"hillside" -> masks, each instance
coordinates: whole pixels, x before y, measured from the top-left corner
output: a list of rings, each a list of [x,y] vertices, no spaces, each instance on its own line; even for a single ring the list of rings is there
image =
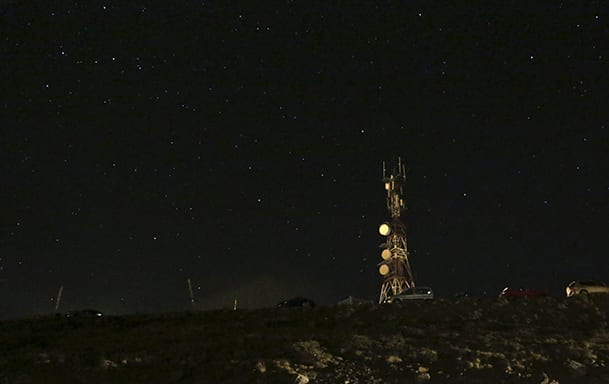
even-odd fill
[[[590,298],[502,301],[467,298],[380,306],[376,305],[322,307],[311,309],[269,309],[195,312],[152,315],[138,315],[92,319],[41,318],[0,322],[0,383],[40,383],[373,383],[609,383],[609,297]]]

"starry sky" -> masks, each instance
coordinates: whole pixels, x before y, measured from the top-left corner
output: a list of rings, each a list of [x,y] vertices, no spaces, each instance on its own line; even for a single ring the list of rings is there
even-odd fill
[[[219,1],[85,1],[30,2],[0,1],[0,115],[3,180],[0,250],[0,317],[53,313],[58,287],[65,286],[60,311],[90,306],[111,314],[189,309],[187,278],[191,279],[200,309],[231,307],[236,297],[242,307],[270,306],[297,294],[327,305],[350,295],[377,300],[381,283],[378,225],[388,218],[381,162],[393,164],[400,155],[407,168],[405,195],[410,258],[417,285],[430,285],[441,298],[465,291],[495,296],[505,286],[535,287],[563,296],[566,283],[579,278],[609,280],[607,240],[609,217],[609,8],[600,1],[486,1],[457,2],[447,1],[276,1],[237,5]]]

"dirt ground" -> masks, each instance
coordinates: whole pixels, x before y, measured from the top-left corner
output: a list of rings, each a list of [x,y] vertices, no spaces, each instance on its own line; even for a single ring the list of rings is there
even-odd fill
[[[299,383],[609,383],[609,296],[566,299],[546,298],[505,301],[468,298],[387,305],[352,305],[312,308],[237,310],[214,311],[72,319],[48,317],[0,322],[0,383]]]

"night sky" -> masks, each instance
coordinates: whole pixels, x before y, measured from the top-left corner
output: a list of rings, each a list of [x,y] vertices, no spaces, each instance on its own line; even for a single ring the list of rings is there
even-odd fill
[[[571,279],[609,279],[609,8],[604,1],[509,1],[257,2],[239,7],[223,1],[33,2],[0,1],[0,113],[2,169],[2,213],[0,247],[0,318],[53,312],[58,288],[65,286],[60,310],[91,307],[111,314],[189,309],[187,278],[191,278],[201,309],[232,307],[235,297],[241,307],[273,306],[282,299],[302,295],[326,305],[350,295],[377,300],[381,284],[378,225],[388,218],[382,175],[382,161],[391,166],[400,155],[408,168],[405,195],[410,258],[417,285],[430,285],[441,298],[465,291],[495,296],[505,286],[540,288],[560,296]]]

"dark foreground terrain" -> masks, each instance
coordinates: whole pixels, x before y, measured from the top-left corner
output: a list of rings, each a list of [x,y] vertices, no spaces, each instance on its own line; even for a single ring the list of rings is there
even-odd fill
[[[291,383],[609,383],[609,297],[565,299],[545,298],[532,300],[502,301],[470,299],[440,300],[383,306],[371,305],[328,307],[309,309],[271,309],[197,312],[173,314],[71,319],[54,317],[0,322],[0,383]]]

